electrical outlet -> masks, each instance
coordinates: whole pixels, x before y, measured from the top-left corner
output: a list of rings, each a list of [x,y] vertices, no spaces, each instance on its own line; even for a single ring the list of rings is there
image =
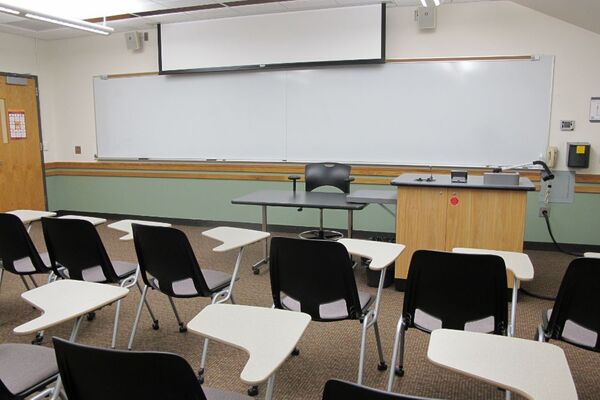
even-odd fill
[[[550,208],[548,207],[540,207],[539,212],[539,214],[538,214],[540,218],[543,218],[545,213],[548,217],[550,214]]]
[[[79,154],[77,155],[81,154],[81,146],[75,146],[74,150],[75,154]]]

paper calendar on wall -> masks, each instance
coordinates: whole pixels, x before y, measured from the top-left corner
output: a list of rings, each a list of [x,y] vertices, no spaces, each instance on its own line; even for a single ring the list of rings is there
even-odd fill
[[[25,110],[8,110],[8,114],[10,137],[12,139],[22,139],[26,138]]]

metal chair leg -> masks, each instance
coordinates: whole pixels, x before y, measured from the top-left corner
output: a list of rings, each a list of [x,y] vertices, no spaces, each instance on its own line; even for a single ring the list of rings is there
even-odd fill
[[[116,309],[115,314],[113,331],[111,344],[111,348],[115,350],[116,344],[116,340],[118,332],[119,322],[121,304],[121,300],[118,300],[116,304]]]
[[[177,309],[173,300],[170,296],[167,296],[171,305],[173,311],[177,320],[178,326],[179,326],[179,330],[181,333],[186,332],[187,332],[187,328],[184,322],[182,322]]]
[[[384,359],[384,358],[381,341],[380,334],[377,321],[375,321],[373,325],[376,339],[376,343],[379,357],[379,363],[377,367],[379,371],[383,371],[387,370],[387,365]]]
[[[37,282],[34,279],[33,275],[29,275],[31,281],[33,285],[33,286],[37,288],[38,286]]]
[[[4,270],[4,269],[0,267],[0,289],[1,287],[3,278]]]
[[[366,342],[367,330],[369,326],[369,321],[371,317],[371,312],[367,313],[362,321],[362,332],[360,345],[359,356],[359,362],[357,382],[358,386],[362,384],[363,372],[366,347]]]
[[[150,307],[148,300],[147,300],[144,295],[144,303],[150,315],[151,319],[153,322],[152,327],[155,331],[159,329],[159,322],[155,317],[154,313]],[[142,293],[142,289],[138,281],[136,281],[136,285],[141,295]],[[144,288],[147,288],[146,284]]]
[[[26,290],[30,290],[29,284],[27,282],[24,276],[23,275],[19,275],[23,283],[26,288]]]
[[[140,301],[138,305],[136,314],[133,325],[132,330],[128,344],[128,350],[131,350],[133,342],[136,332],[140,317],[143,305],[144,305],[145,298],[147,293],[148,287],[149,286],[145,285],[143,291],[142,289],[141,297]]]
[[[403,373],[402,367],[398,368],[398,365],[403,366],[403,360],[397,364],[398,360],[398,355],[400,344],[402,342],[402,352],[403,354],[404,334],[404,321],[402,316],[397,325],[396,329],[395,340],[394,338],[392,357],[391,359],[392,367],[389,374],[387,387],[387,391],[392,391],[393,384],[396,373],[399,371],[402,371],[398,374],[402,377]]]

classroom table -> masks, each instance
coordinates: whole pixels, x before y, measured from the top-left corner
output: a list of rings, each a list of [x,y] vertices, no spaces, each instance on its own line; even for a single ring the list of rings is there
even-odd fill
[[[63,215],[57,218],[64,219],[73,219],[84,220],[89,222],[95,226],[103,224],[107,222],[107,220],[103,218],[86,216],[74,215]]]
[[[517,299],[518,295],[519,283],[521,281],[531,281],[534,277],[534,268],[528,255],[524,253],[484,249],[466,248],[453,248],[453,252],[457,253],[476,254],[487,254],[500,256],[503,260],[507,269],[513,273],[513,281],[511,307],[511,322],[508,332],[509,336],[515,336],[516,316]]]
[[[213,304],[207,306],[189,322],[187,326],[190,331],[207,338],[245,350],[249,354],[249,358],[240,375],[243,382],[254,386],[268,379],[265,399],[272,400],[276,371],[291,354],[303,334],[311,319],[308,314],[283,310],[243,305]]]
[[[379,271],[380,275],[377,292],[373,308],[368,311],[364,318],[362,323],[361,352],[359,358],[359,366],[357,383],[362,384],[367,331],[370,327],[374,325],[378,318],[380,305],[387,267],[395,261],[406,248],[402,244],[346,238],[342,238],[337,241],[345,246],[349,254],[366,258],[372,260],[369,264],[369,269],[375,271]],[[384,359],[383,354],[380,359]]]
[[[75,318],[76,320],[68,341],[75,342],[83,316],[121,299],[127,295],[129,290],[125,288],[90,282],[74,280],[58,280],[22,293],[21,297],[27,302],[36,308],[42,311],[42,315],[13,329],[15,335],[26,335],[35,333]],[[51,399],[56,399],[59,394],[61,385],[59,376]]]
[[[346,200],[347,195],[343,193],[313,192],[281,190],[263,190],[236,198],[231,200],[231,204],[250,205],[262,206],[262,230],[267,232],[267,207],[292,207],[299,208],[336,209],[347,210],[348,214],[348,238],[352,237],[353,215],[353,211],[361,210],[367,206],[363,203],[352,203]],[[265,242],[263,258],[253,265],[252,269],[255,274],[260,273],[260,265],[268,263],[268,242]]]
[[[56,215],[55,212],[35,210],[14,210],[12,211],[8,211],[7,213],[15,215],[21,220],[26,227],[28,232],[30,231],[32,223],[39,220],[44,217],[52,217]]]
[[[591,258],[600,258],[600,253],[596,252],[585,252],[584,255],[584,257]]]
[[[443,329],[437,329],[431,333],[427,355],[429,360],[437,365],[486,382],[520,394],[528,399],[541,400],[574,400],[578,398],[572,376],[563,350],[552,344],[517,338],[472,332]]]
[[[389,190],[358,190],[347,195],[347,202],[358,203],[377,204],[383,208],[387,212],[394,217],[396,216],[396,213],[387,206],[389,203],[395,205],[397,201],[397,192]]]
[[[119,240],[126,241],[133,240],[132,224],[146,225],[151,226],[170,227],[172,224],[168,223],[152,221],[139,220],[125,219],[109,224],[108,227],[112,229],[120,231],[127,234],[119,238]]]

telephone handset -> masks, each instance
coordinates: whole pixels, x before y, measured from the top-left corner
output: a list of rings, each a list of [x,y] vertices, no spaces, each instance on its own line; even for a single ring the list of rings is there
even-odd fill
[[[558,155],[558,148],[555,146],[549,146],[546,155],[546,163],[548,167],[553,168],[556,166],[557,159]]]

